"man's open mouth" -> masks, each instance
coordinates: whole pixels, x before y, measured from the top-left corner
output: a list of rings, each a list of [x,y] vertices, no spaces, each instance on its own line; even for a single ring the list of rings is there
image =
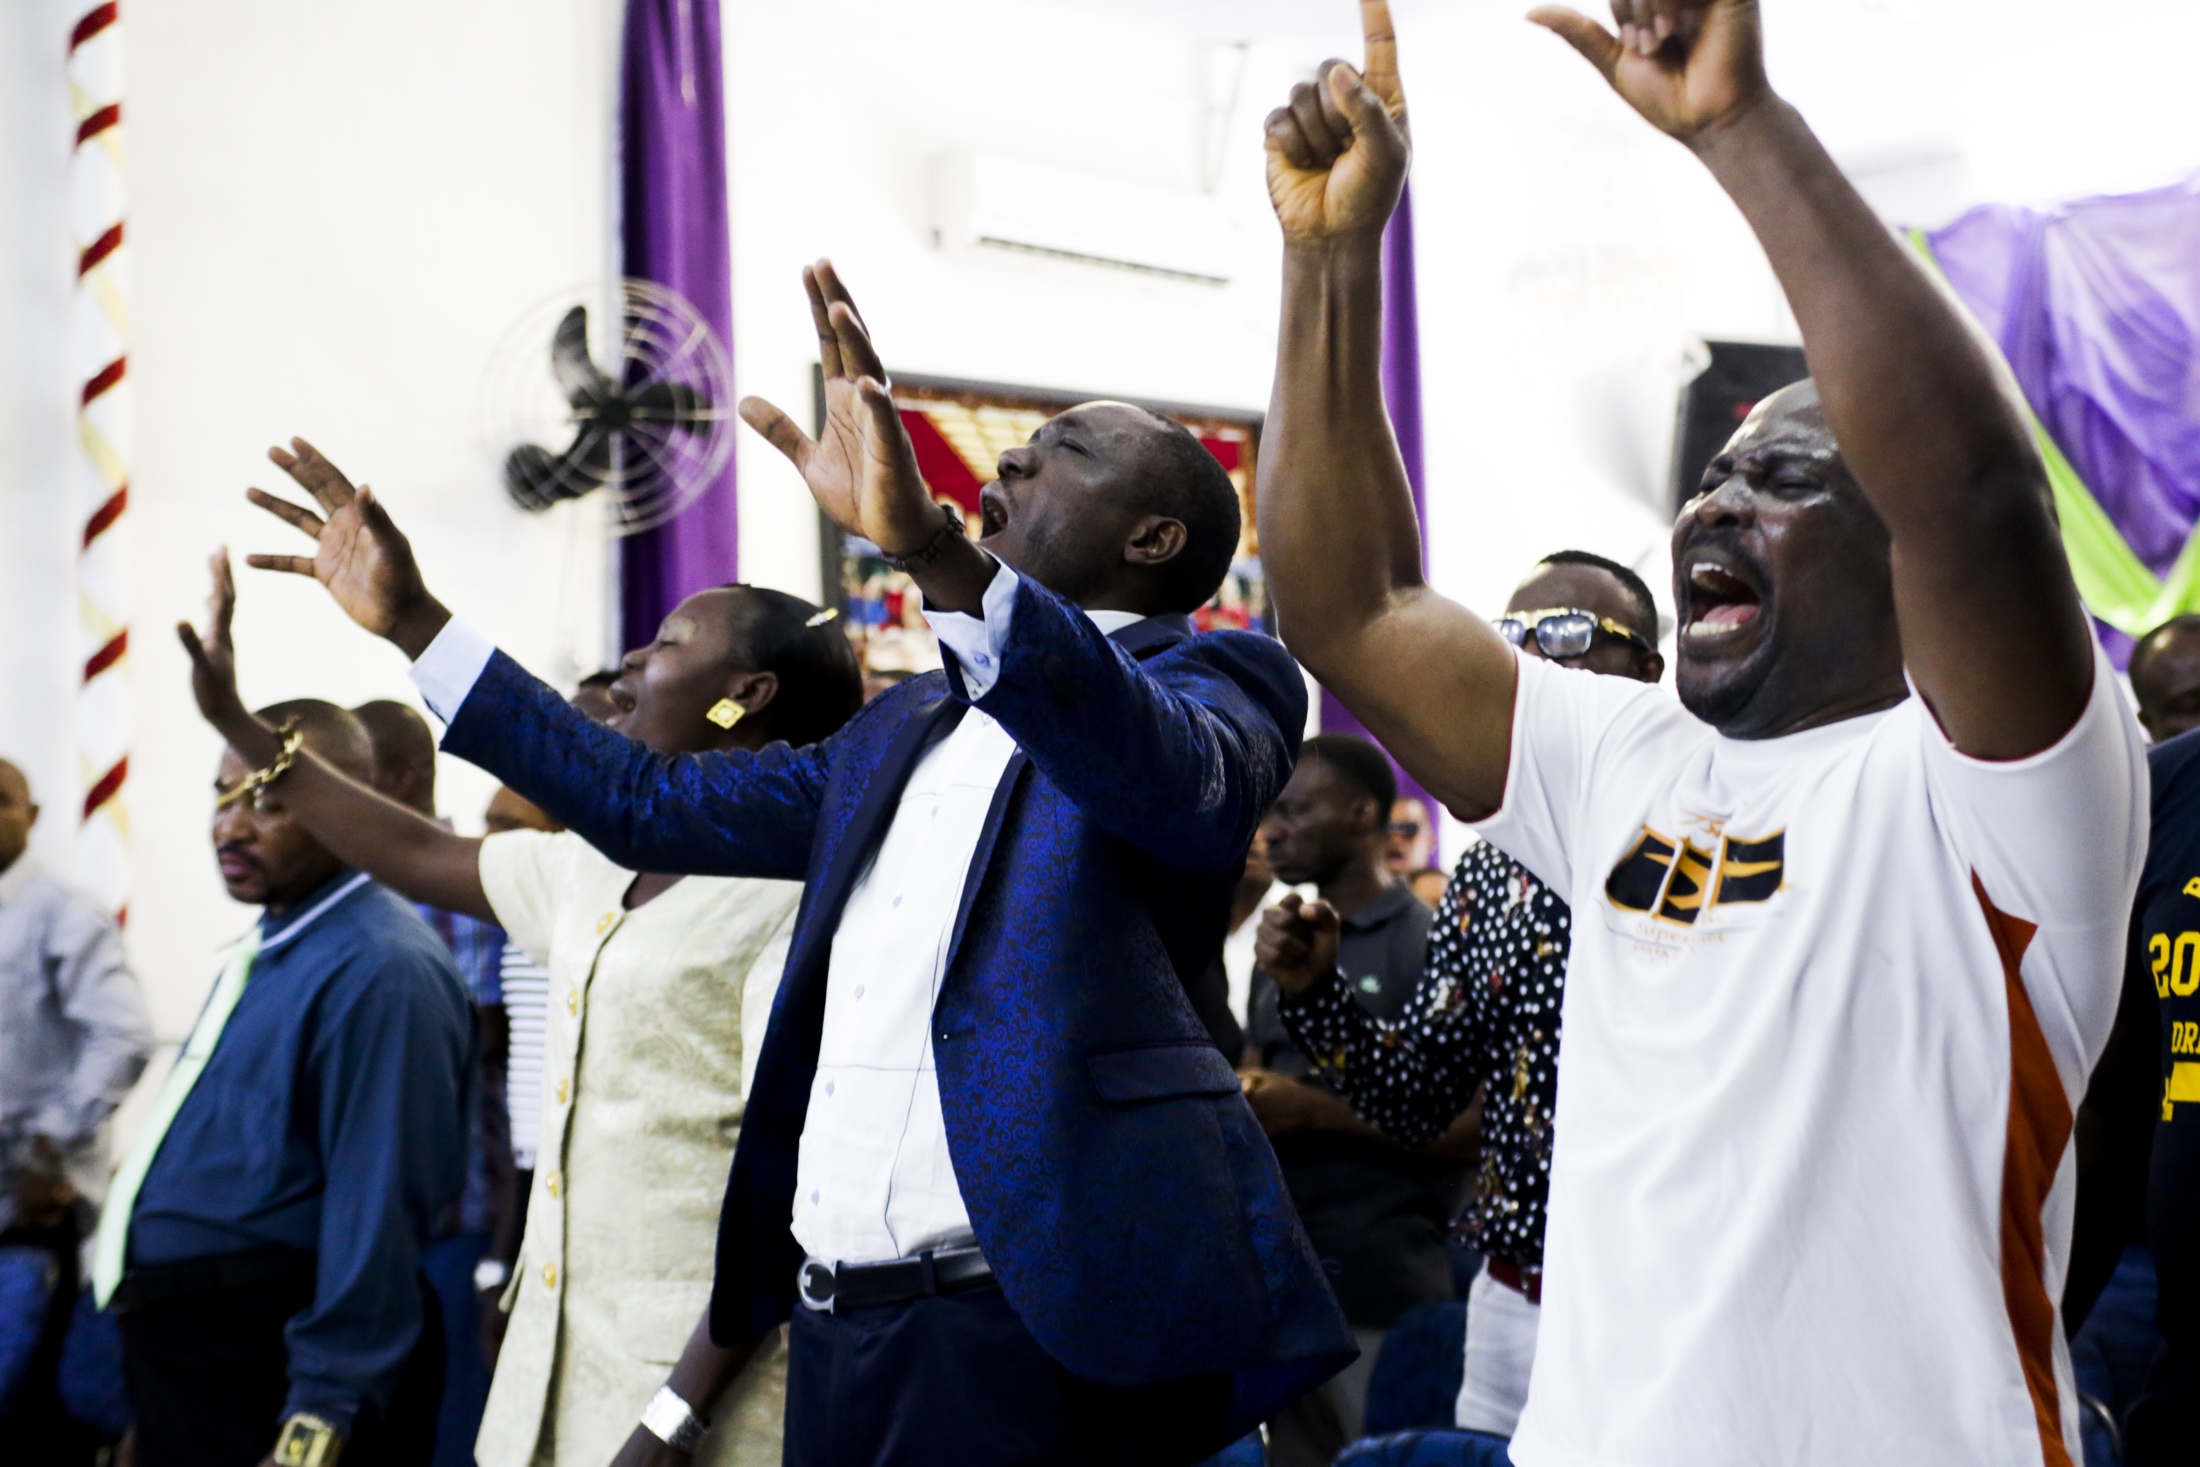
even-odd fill
[[[1007,506],[1002,496],[989,488],[987,492],[981,492],[980,500],[981,538],[990,537],[1005,529],[1009,518]]]
[[[1696,642],[1713,641],[1735,635],[1757,621],[1764,606],[1759,591],[1727,567],[1704,559],[1691,563],[1688,575],[1688,618],[1683,635]]]

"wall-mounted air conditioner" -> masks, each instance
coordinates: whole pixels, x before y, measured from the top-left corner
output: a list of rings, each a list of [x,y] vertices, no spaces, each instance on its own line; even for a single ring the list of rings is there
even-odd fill
[[[1227,284],[1234,274],[1237,235],[1224,205],[1207,195],[976,151],[959,151],[937,156],[932,165],[931,188],[935,237],[944,248],[1003,250],[1205,284]]]

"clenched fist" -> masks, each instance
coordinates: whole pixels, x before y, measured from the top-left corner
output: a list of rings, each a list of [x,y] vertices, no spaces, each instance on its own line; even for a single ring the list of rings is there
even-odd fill
[[[1259,969],[1271,976],[1286,995],[1296,999],[1335,975],[1341,922],[1334,908],[1321,901],[1306,902],[1294,892],[1264,914],[1256,936],[1256,959]]]
[[[1272,202],[1288,243],[1312,243],[1341,236],[1381,232],[1401,194],[1411,153],[1404,99],[1398,72],[1396,45],[1386,0],[1361,0],[1365,41],[1364,70],[1357,72],[1343,61],[1325,61],[1314,82],[1295,85],[1288,104],[1270,113],[1265,124],[1266,167]]]

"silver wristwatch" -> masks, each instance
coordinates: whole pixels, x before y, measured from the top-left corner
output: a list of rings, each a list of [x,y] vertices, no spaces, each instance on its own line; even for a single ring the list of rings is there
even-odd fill
[[[676,1451],[692,1454],[701,1443],[709,1427],[709,1420],[699,1413],[667,1384],[660,1388],[642,1413],[640,1425]]]

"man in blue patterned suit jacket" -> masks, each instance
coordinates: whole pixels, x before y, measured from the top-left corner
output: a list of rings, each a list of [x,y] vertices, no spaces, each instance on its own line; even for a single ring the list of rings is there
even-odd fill
[[[403,646],[429,703],[450,722],[445,748],[484,766],[632,870],[804,879],[808,888],[751,1093],[722,1217],[710,1333],[738,1354],[792,1315],[786,1447],[790,1464],[1188,1462],[1212,1451],[1343,1365],[1355,1349],[1231,1067],[1208,1043],[1182,989],[1220,943],[1232,889],[1256,826],[1291,770],[1306,709],[1300,672],[1276,642],[1248,633],[1195,634],[1188,617],[1219,585],[1239,538],[1238,502],[1226,475],[1183,428],[1121,403],[1073,408],[1001,458],[975,544],[929,501],[867,334],[830,265],[805,270],[827,384],[827,422],[817,443],[754,398],[742,414],[795,462],[824,510],[907,565],[924,595],[948,665],[881,695],[831,740],[805,748],[667,758],[585,719],[434,602],[384,511],[305,445],[275,458],[315,495],[327,520],[255,492],[254,498],[319,538],[315,558],[254,557],[254,564],[318,575],[356,620]],[[676,1393],[653,1403],[644,1425],[674,1444],[694,1422]],[[697,635],[676,610],[659,642]]]

